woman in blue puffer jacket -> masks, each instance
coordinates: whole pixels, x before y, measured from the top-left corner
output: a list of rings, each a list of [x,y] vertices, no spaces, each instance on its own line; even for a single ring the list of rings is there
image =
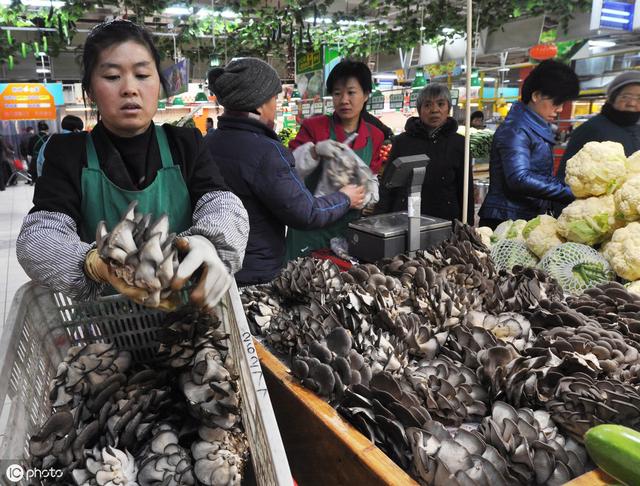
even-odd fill
[[[579,79],[570,67],[557,61],[547,60],[538,65],[525,80],[522,90],[522,101],[514,103],[504,122],[495,133],[491,150],[489,191],[480,210],[480,225],[493,228],[506,219],[528,219],[553,211],[553,202],[568,203],[574,199],[571,191],[565,182],[553,176],[553,155],[554,135],[550,126],[566,101],[576,98],[579,93]]]

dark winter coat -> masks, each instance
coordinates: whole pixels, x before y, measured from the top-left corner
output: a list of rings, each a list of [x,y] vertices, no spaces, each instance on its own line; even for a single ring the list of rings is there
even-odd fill
[[[464,137],[457,133],[458,123],[451,117],[443,125],[429,134],[427,127],[421,122],[419,117],[412,117],[406,121],[405,132],[395,137],[389,159],[391,161],[403,156],[425,154],[430,158],[421,192],[421,214],[439,217],[447,220],[462,219],[464,180]],[[383,213],[407,210],[407,190],[403,189],[381,190],[381,197],[376,209],[376,213]],[[467,182],[469,189],[469,205],[467,213],[467,221],[473,223],[474,213],[473,178],[470,170]]]
[[[241,199],[249,215],[250,233],[242,268],[235,276],[238,284],[244,285],[268,282],[277,276],[282,266],[285,252],[285,226],[303,230],[321,228],[339,219],[349,210],[350,200],[346,195],[340,192],[322,197],[313,197],[296,174],[293,155],[280,142],[275,132],[259,121],[250,118],[225,115],[219,118],[218,128],[204,139],[231,191]]]
[[[573,201],[573,196],[568,186],[562,181],[553,175],[553,160],[552,151],[555,139],[549,124],[540,116],[520,102],[515,102],[504,122],[496,131],[492,145],[490,163],[490,183],[489,190],[479,213],[481,218],[498,220],[519,219],[528,220],[552,210],[554,202],[566,203]]]

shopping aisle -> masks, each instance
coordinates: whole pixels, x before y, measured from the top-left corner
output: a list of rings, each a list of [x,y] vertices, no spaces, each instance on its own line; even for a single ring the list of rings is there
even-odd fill
[[[29,279],[18,263],[15,251],[15,242],[21,227],[23,218],[32,206],[33,187],[20,182],[16,186],[12,186],[0,193],[0,327],[3,327],[10,308],[13,297],[17,289]]]

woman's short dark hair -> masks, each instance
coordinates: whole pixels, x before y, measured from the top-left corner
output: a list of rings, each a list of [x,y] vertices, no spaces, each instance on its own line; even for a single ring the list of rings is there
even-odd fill
[[[83,75],[82,80],[82,88],[85,93],[89,92],[91,82],[91,78],[101,52],[114,45],[120,44],[129,41],[137,42],[148,49],[152,56],[160,79],[161,84],[166,93],[168,93],[168,84],[166,80],[163,76],[160,67],[160,54],[155,46],[150,33],[142,27],[130,21],[122,19],[117,19],[96,25],[89,33],[85,42],[82,58]]]
[[[580,88],[580,83],[578,77],[573,70],[567,65],[557,61],[551,60],[545,60],[532,70],[528,77],[525,80],[522,89],[522,99],[523,103],[529,103],[534,92],[538,91],[553,100],[554,104],[558,105],[570,100],[578,97]]]
[[[416,101],[416,107],[419,111],[425,103],[429,100],[435,100],[439,98],[444,98],[448,103],[450,109],[452,104],[450,91],[446,85],[441,83],[431,83],[423,88],[420,92]]]
[[[348,60],[343,60],[334,67],[329,74],[326,82],[326,86],[329,93],[333,92],[335,84],[340,81],[345,81],[349,78],[353,77],[357,79],[364,93],[369,94],[372,92],[372,73],[365,63]]]
[[[470,119],[472,120],[477,118],[484,119],[484,114],[482,111],[478,110],[476,111],[475,111],[470,115]]]

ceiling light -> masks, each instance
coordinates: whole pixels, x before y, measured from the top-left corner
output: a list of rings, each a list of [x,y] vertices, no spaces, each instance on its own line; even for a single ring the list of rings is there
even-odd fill
[[[22,3],[27,6],[36,7],[50,7],[59,8],[65,5],[65,1],[55,0],[52,1],[48,0],[23,0]],[[11,2],[6,2],[9,3]]]
[[[191,9],[185,6],[172,6],[174,7],[169,7],[163,10],[163,13],[169,15],[175,15],[180,16],[189,15],[193,12],[192,11]]]
[[[510,70],[510,68],[508,67],[502,67],[498,69],[498,72],[509,72]]]
[[[352,20],[339,20],[337,23],[340,25],[350,26],[351,25],[366,25],[366,22],[362,21]]]
[[[609,14],[618,16],[627,17],[631,16],[631,13],[626,11],[607,8],[602,8],[601,11],[602,14]]]
[[[311,17],[305,19],[305,22],[310,23],[320,23],[329,24],[333,22],[331,18],[323,17],[317,17],[315,18]]]
[[[612,17],[604,15],[602,15],[600,19],[603,21],[622,24],[629,24],[632,20],[628,18],[622,18]]]
[[[386,73],[388,74],[382,73],[380,74],[376,74],[375,73],[374,78],[381,80],[393,80],[397,79],[397,75],[392,73]]]
[[[220,16],[226,19],[235,19],[239,17],[241,15],[228,9],[224,9],[220,14]]]
[[[495,82],[496,80],[496,78],[492,77],[484,77],[484,82]]]
[[[593,40],[589,40],[588,43],[590,47],[602,47],[604,48],[613,47],[617,44],[616,43],[615,41],[600,39],[597,39]]]
[[[197,12],[196,16],[199,18],[203,18],[212,16],[214,13],[213,11],[207,8],[202,8]]]
[[[47,74],[45,73],[49,73],[52,71],[48,68],[36,68],[36,72],[38,73]]]

